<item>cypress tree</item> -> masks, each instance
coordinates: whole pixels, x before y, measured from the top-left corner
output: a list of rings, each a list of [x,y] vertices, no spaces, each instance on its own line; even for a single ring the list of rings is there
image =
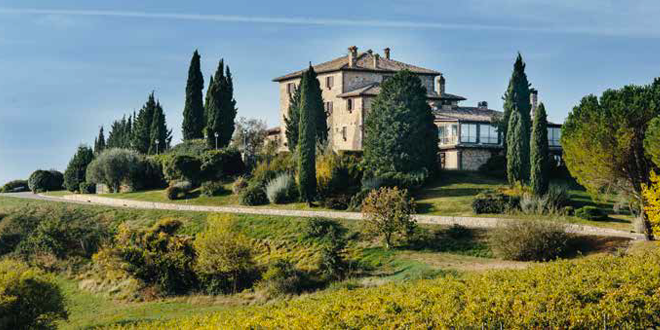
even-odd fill
[[[298,143],[298,139],[300,118],[300,102],[301,96],[300,87],[297,87],[289,97],[288,118],[284,116],[285,129],[285,133],[287,140],[288,147],[291,152],[295,152]]]
[[[161,153],[169,149],[172,137],[172,131],[167,129],[166,120],[164,112],[160,103],[157,100],[155,108],[154,115],[152,120],[150,144],[149,154],[154,154]],[[158,142],[156,145],[156,140]]]
[[[95,139],[94,148],[94,154],[99,154],[104,150],[106,146],[106,142],[104,134],[104,129],[102,125],[99,132],[99,136]]]
[[[314,91],[314,84],[312,80],[315,75],[311,64],[309,68],[303,75],[300,86],[301,92],[300,110],[299,141],[298,148],[299,152],[298,159],[298,175],[299,187],[301,199],[311,205],[316,196],[316,167],[315,163],[317,134],[316,129],[317,120],[316,116],[319,112],[315,107],[318,102],[317,98],[318,94]]]
[[[549,183],[548,175],[549,157],[549,149],[547,131],[547,116],[544,105],[542,102],[534,114],[530,155],[531,163],[530,183],[533,193],[538,196],[544,195],[548,191]]]
[[[124,115],[121,120],[116,120],[112,123],[108,137],[106,141],[106,148],[131,148],[131,142],[132,138],[130,125],[131,119],[127,120]]]
[[[233,96],[233,79],[229,67],[224,68],[224,61],[221,60],[213,80],[213,84],[209,89],[207,100],[207,113],[209,118],[207,126],[207,142],[210,147],[215,147],[216,143],[216,139],[215,134],[218,133],[217,144],[219,148],[225,147],[229,145],[235,129],[235,118],[237,113],[236,102]]]
[[[235,119],[237,114],[236,101],[234,98],[233,78],[229,66],[227,66],[226,69],[225,82],[224,86],[226,91],[220,94],[224,97],[221,102],[222,109],[221,124],[220,138],[219,143],[224,147],[228,146],[231,141],[235,128]]]
[[[94,153],[92,149],[84,145],[80,145],[77,150],[77,151],[69,162],[64,174],[64,187],[71,192],[75,192],[79,191],[79,184],[86,181],[86,173],[87,167],[92,161],[94,157]]]
[[[521,132],[522,130],[522,122],[520,114],[515,105],[509,117],[507,140],[507,177],[510,184],[513,185],[517,183],[522,183],[524,179],[523,177],[524,167],[522,159],[523,155],[523,140]]]
[[[148,153],[153,142],[151,139],[152,135],[151,133],[152,123],[154,117],[154,113],[156,109],[156,103],[153,91],[149,96],[148,100],[138,113],[133,123],[132,136],[132,145],[135,150],[146,155]]]
[[[209,84],[206,93],[204,107],[204,122],[203,120],[204,126],[204,132],[202,133],[206,134],[206,129],[208,125],[209,117],[208,112],[208,108],[210,93],[212,85],[213,87],[214,82],[213,75],[211,75],[209,80]]]
[[[328,135],[327,117],[328,115],[324,109],[324,105],[320,83],[314,70],[311,70],[309,80],[310,84],[311,92],[315,94],[313,98],[314,102],[313,107],[317,113],[315,114],[316,122],[316,143],[323,144],[327,141]]]
[[[520,116],[521,126],[520,133],[523,139],[522,144],[522,163],[525,170],[522,173],[523,182],[529,181],[529,153],[530,147],[529,142],[531,131],[531,120],[530,85],[525,72],[526,65],[520,53],[518,53],[513,72],[506,92],[503,98],[504,102],[504,113],[499,128],[503,135],[504,141],[504,149],[508,150],[506,145],[509,140],[507,136],[509,131],[508,125],[511,114],[514,110],[518,111]]]
[[[186,88],[186,97],[183,115],[182,131],[184,140],[196,139],[203,138],[203,130],[205,125],[204,120],[203,89],[204,81],[200,66],[200,56],[196,49],[190,63]]]
[[[212,84],[209,86],[206,97],[206,105],[205,109],[207,116],[207,124],[206,131],[207,143],[210,148],[215,148],[216,144],[216,140],[215,133],[218,132],[218,136],[221,122],[218,117],[221,111],[221,88],[220,84],[225,81],[224,76],[224,62],[221,58],[214,77],[212,77]],[[219,137],[218,139],[218,146],[219,144]]]

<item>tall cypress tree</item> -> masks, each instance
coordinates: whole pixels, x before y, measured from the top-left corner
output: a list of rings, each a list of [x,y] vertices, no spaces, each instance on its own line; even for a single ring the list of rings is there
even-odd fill
[[[547,114],[543,103],[541,103],[535,112],[534,117],[531,138],[532,136],[530,152],[531,166],[530,183],[533,193],[538,196],[543,195],[548,192],[549,182],[548,174],[549,160],[549,149],[547,131]]]
[[[208,147],[215,148],[216,144],[216,139],[215,134],[218,133],[221,128],[221,122],[219,118],[221,111],[221,102],[222,98],[220,94],[222,89],[220,85],[225,81],[224,74],[224,61],[222,58],[219,63],[214,77],[212,77],[212,83],[209,87],[207,92],[205,109],[207,116],[207,120],[206,135]],[[218,139],[218,146],[219,144],[219,137]]]
[[[324,109],[324,105],[320,83],[314,70],[311,70],[309,79],[311,91],[314,95],[313,99],[315,103],[313,106],[317,113],[315,114],[316,122],[316,129],[317,143],[324,144],[327,140],[328,136],[328,132],[327,119],[328,115]]]
[[[503,98],[504,102],[504,114],[499,126],[499,128],[503,135],[505,151],[509,149],[506,146],[509,140],[507,136],[509,131],[508,125],[511,114],[514,109],[519,112],[521,124],[521,128],[520,133],[523,139],[522,144],[522,162],[525,169],[522,174],[522,178],[524,182],[529,181],[529,142],[531,131],[531,120],[530,85],[525,72],[526,65],[520,53],[518,54],[506,93]]]
[[[319,112],[316,108],[318,101],[318,94],[314,90],[315,86],[313,80],[316,75],[311,65],[305,73],[304,72],[300,87],[301,91],[300,112],[299,137],[299,143],[298,148],[299,152],[298,161],[298,176],[300,195],[302,199],[311,205],[316,196],[316,167],[315,163],[317,134],[316,127],[318,121],[316,117]]]
[[[95,140],[94,147],[94,151],[93,149],[94,154],[99,154],[104,150],[106,146],[106,142],[104,134],[104,129],[101,125],[98,137]]]
[[[287,140],[288,147],[291,152],[295,152],[298,142],[299,127],[300,119],[300,113],[301,87],[296,87],[289,97],[288,118],[285,115],[283,119],[285,126],[285,133]]]
[[[167,128],[165,115],[163,110],[161,104],[157,101],[155,106],[154,115],[152,120],[150,144],[149,154],[154,154],[161,153],[169,149],[170,147],[172,136],[171,137],[172,131]]]
[[[214,134],[218,133],[217,143],[219,148],[225,147],[229,145],[235,129],[235,118],[237,113],[236,102],[233,96],[233,80],[229,66],[223,71],[224,61],[221,60],[217,71],[213,81],[213,86],[210,87],[209,92],[207,114],[208,112],[209,120],[207,127],[207,140],[210,147],[215,147],[216,139]]]
[[[138,113],[136,118],[134,119],[132,133],[133,138],[132,141],[132,147],[137,151],[145,154],[149,153],[150,148],[153,143],[151,139],[152,135],[151,133],[152,123],[156,109],[156,103],[153,91],[149,96],[148,100]]]
[[[524,166],[522,158],[523,158],[524,140],[522,133],[523,126],[520,114],[515,105],[509,117],[507,140],[507,177],[510,184],[513,185],[517,183],[524,183]]]
[[[203,120],[204,126],[204,132],[202,133],[206,134],[206,129],[208,126],[209,117],[208,112],[208,107],[211,88],[214,84],[214,80],[213,75],[211,75],[209,80],[209,84],[207,88],[204,105],[204,122]]]
[[[183,115],[182,131],[184,140],[197,139],[203,138],[203,130],[205,125],[204,120],[203,90],[204,80],[201,72],[200,57],[196,49],[190,63],[186,88],[186,97]]]

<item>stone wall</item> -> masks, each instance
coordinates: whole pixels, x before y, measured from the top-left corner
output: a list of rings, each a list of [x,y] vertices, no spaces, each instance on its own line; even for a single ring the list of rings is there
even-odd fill
[[[480,149],[461,149],[461,169],[463,170],[474,171],[478,170],[481,165],[487,162],[490,157],[492,153],[490,150]]]

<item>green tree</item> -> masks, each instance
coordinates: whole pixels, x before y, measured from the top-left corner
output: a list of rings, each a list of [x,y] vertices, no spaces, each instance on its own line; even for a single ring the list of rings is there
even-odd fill
[[[299,127],[300,117],[300,101],[301,97],[300,88],[296,87],[289,97],[288,117],[284,116],[285,129],[285,133],[287,140],[288,147],[291,152],[295,152],[298,142]]]
[[[64,187],[71,192],[78,192],[80,183],[86,182],[86,174],[87,166],[91,163],[94,158],[94,154],[91,148],[84,145],[80,145],[68,165],[64,173]]]
[[[521,133],[522,129],[522,122],[520,114],[514,104],[514,108],[509,117],[507,140],[507,177],[510,184],[520,183],[524,182],[523,171],[524,173],[523,154],[523,148],[524,140]]]
[[[149,154],[155,154],[163,152],[169,149],[170,147],[172,136],[172,131],[167,128],[165,115],[161,105],[159,102],[157,102],[154,111],[154,116],[152,120],[152,124],[150,132],[151,136],[150,141]]]
[[[520,133],[523,140],[522,147],[522,165],[525,169],[529,168],[529,144],[531,121],[530,84],[527,78],[525,71],[526,66],[520,53],[518,54],[506,93],[503,98],[504,102],[504,113],[499,124],[499,129],[502,134],[504,141],[504,149],[507,150],[506,144],[509,140],[507,137],[509,130],[508,124],[511,114],[514,109],[520,113],[521,127]],[[529,179],[529,173],[526,169],[521,175],[525,182]]]
[[[148,154],[152,143],[152,135],[151,133],[152,123],[157,105],[153,91],[149,96],[147,101],[138,113],[133,124],[132,135],[132,146],[134,150],[144,154]]]
[[[322,92],[319,80],[317,75],[315,71],[311,69],[309,78],[310,86],[310,92],[314,94],[312,98],[309,99],[314,101],[313,108],[316,112],[314,116],[316,121],[316,142],[322,145],[327,141],[328,137],[327,114],[324,108],[324,104],[322,96]]]
[[[204,122],[203,120],[204,126],[204,130],[203,134],[206,134],[206,128],[208,125],[209,118],[208,111],[208,107],[211,88],[213,86],[214,82],[213,75],[211,75],[209,80],[209,84],[207,88],[204,104]]]
[[[406,70],[396,74],[381,85],[381,92],[374,100],[372,110],[366,118],[363,148],[364,154],[362,165],[367,176],[377,177],[400,173],[409,174],[421,171],[434,172],[437,168],[438,139],[437,127],[434,123],[434,116],[426,98],[426,89],[416,75]]]
[[[207,113],[208,117],[207,130],[207,140],[210,147],[216,147],[216,134],[218,135],[217,140],[218,148],[226,147],[230,142],[235,129],[235,120],[237,112],[236,102],[233,96],[233,79],[229,67],[224,68],[224,61],[221,60],[217,70],[213,79],[213,85],[209,87],[207,98]]]
[[[125,116],[120,120],[115,120],[111,126],[110,132],[106,141],[106,145],[104,149],[117,148],[131,148],[132,140],[132,115],[127,120]]]
[[[302,200],[311,204],[314,200],[316,196],[316,166],[315,162],[316,154],[316,140],[317,136],[316,129],[317,122],[316,115],[320,112],[314,107],[318,106],[318,99],[319,95],[314,90],[315,84],[311,81],[315,75],[313,67],[310,65],[309,69],[304,74],[300,86],[301,92],[299,138],[298,176],[300,195]]]
[[[98,137],[95,139],[94,146],[94,154],[98,154],[102,152],[105,148],[106,146],[106,142],[104,134],[104,129],[101,125]]]
[[[364,223],[365,229],[369,232],[382,236],[385,248],[389,249],[392,245],[395,236],[408,237],[413,234],[416,226],[416,222],[413,216],[415,209],[415,203],[413,199],[409,197],[407,189],[400,190],[396,187],[392,188],[383,187],[378,190],[372,190],[365,199],[362,204],[362,213],[365,219]]]
[[[200,66],[200,56],[196,49],[190,63],[186,88],[186,96],[183,117],[182,131],[184,140],[197,139],[203,138],[203,130],[205,126],[204,118],[203,91],[204,80]]]
[[[534,114],[531,138],[530,157],[531,168],[530,179],[530,185],[534,194],[538,196],[546,194],[549,186],[549,151],[547,131],[547,116],[544,105],[542,102]]]
[[[650,121],[648,127],[644,140],[644,148],[646,152],[651,158],[651,159],[656,166],[660,167],[660,117],[656,117]]]
[[[596,194],[606,191],[614,191],[631,197],[635,205],[640,207],[641,220],[647,239],[652,239],[650,223],[644,209],[645,201],[642,195],[643,185],[651,185],[650,176],[651,170],[656,170],[657,166],[653,164],[651,156],[645,151],[644,144],[649,123],[660,114],[660,78],[656,78],[652,85],[640,86],[630,85],[617,90],[606,90],[600,98],[593,95],[586,96],[570,113],[562,128],[561,144],[563,149],[565,162],[571,174],[592,193]]]

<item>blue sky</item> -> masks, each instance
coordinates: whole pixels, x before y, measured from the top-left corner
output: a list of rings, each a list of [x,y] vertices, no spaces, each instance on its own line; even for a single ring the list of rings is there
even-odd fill
[[[36,168],[63,170],[79,143],[91,144],[101,125],[108,127],[112,120],[140,108],[152,89],[163,104],[175,141],[179,141],[187,69],[192,52],[199,48],[206,80],[222,56],[234,74],[239,116],[263,118],[270,126],[278,124],[278,92],[271,78],[305,67],[308,61],[320,62],[343,55],[349,45],[357,45],[361,50],[391,48],[394,59],[441,71],[447,79],[447,91],[467,97],[466,105],[474,105],[484,99],[492,108],[501,109],[501,96],[506,87],[516,52],[521,51],[526,61],[528,77],[548,109],[551,121],[562,121],[573,106],[585,95],[632,83],[644,85],[660,74],[660,19],[660,3],[656,0],[619,1],[607,0],[480,0],[448,1],[433,0],[327,1],[140,1],[86,1],[2,0],[0,4],[0,184],[11,179],[25,178]]]

